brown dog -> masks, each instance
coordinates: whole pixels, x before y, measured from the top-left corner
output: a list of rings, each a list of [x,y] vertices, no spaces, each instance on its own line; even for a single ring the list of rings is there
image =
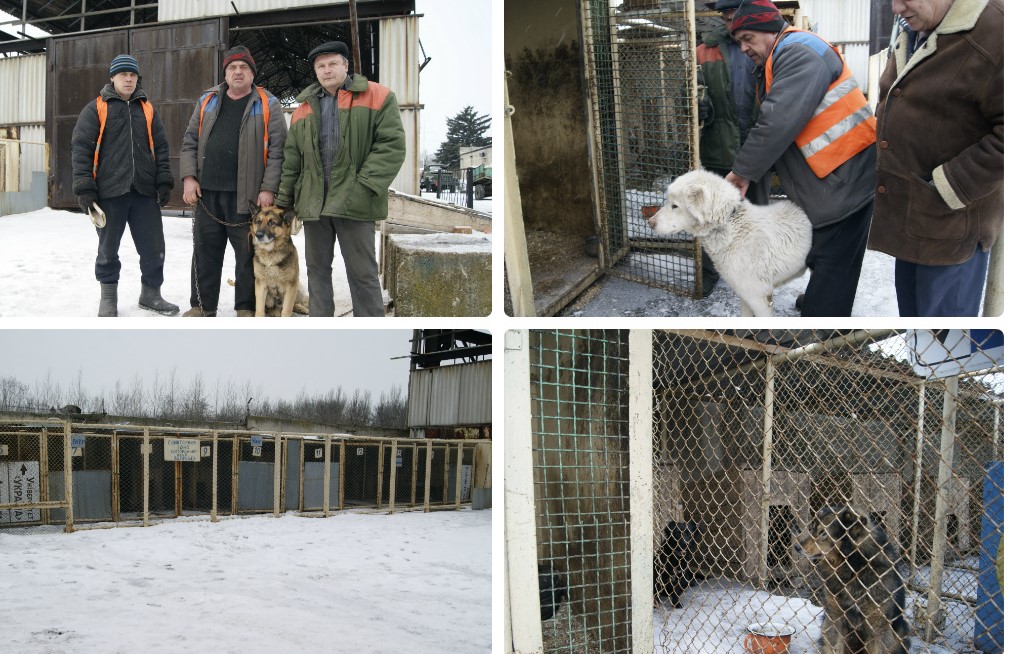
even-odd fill
[[[286,210],[273,206],[260,207],[250,205],[250,232],[254,250],[253,264],[254,268],[256,303],[256,316],[291,316],[293,312],[308,315],[308,297],[299,284],[299,262],[297,250],[291,239],[291,226],[295,215],[292,210]]]

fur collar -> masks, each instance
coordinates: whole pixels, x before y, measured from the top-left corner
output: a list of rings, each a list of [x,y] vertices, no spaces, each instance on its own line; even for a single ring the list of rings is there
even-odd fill
[[[947,34],[970,30],[974,27],[981,13],[988,6],[988,0],[954,0],[953,4],[941,23],[936,27],[935,32],[939,34]]]

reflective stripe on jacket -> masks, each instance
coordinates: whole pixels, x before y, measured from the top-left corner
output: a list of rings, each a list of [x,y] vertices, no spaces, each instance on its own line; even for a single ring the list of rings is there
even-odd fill
[[[100,148],[106,125],[108,110],[108,103],[99,95],[96,99],[96,108],[99,124],[99,130],[94,155],[94,160],[92,174],[92,178],[97,178],[97,174]],[[155,157],[155,152],[152,125],[154,117],[154,109],[148,100],[138,100],[141,105],[147,125],[149,147],[153,158]]]
[[[794,141],[811,169],[819,178],[823,178],[860,152],[875,142],[875,119],[858,84],[838,51],[843,67],[842,73],[829,87],[813,116]],[[765,63],[765,93],[770,89],[773,77],[772,64],[774,53],[788,34],[796,34],[798,38],[817,49],[821,49],[825,46],[837,50],[817,35],[789,26],[777,39]]]

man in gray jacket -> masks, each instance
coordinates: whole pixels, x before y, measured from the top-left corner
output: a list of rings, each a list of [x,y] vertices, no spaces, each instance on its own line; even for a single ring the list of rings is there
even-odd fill
[[[83,211],[90,213],[96,205],[105,213],[105,223],[96,222],[99,241],[95,269],[96,278],[102,284],[98,317],[114,317],[118,315],[118,287],[121,265],[118,252],[127,224],[140,259],[141,279],[140,308],[167,315],[178,314],[179,307],[164,300],[159,292],[163,282],[165,245],[160,207],[167,203],[173,184],[166,131],[158,113],[140,87],[139,64],[133,56],[122,54],[114,58],[109,68],[110,82],[82,111],[71,136],[73,190]]]
[[[211,317],[217,314],[224,254],[229,240],[235,255],[235,310],[239,317],[254,317],[256,305],[251,245],[249,239],[250,205],[271,206],[279,184],[287,128],[280,102],[269,92],[253,84],[256,67],[249,50],[238,45],[225,53],[223,64],[225,82],[204,92],[198,101],[184,136],[180,159],[180,172],[184,185],[183,200],[196,207],[194,218],[194,249],[191,273],[191,308],[182,315],[190,317]]]
[[[773,167],[778,173],[787,196],[804,210],[813,226],[813,243],[806,262],[811,274],[801,306],[801,316],[850,316],[861,270],[873,206],[875,174],[875,120],[847,65],[833,47],[815,34],[789,27],[770,0],[748,0],[736,11],[731,30],[743,51],[759,67],[760,114],[735,160],[727,179],[744,192],[752,180],[759,180]]]

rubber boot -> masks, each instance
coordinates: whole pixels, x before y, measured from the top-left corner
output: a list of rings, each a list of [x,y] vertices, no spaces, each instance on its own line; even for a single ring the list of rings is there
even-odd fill
[[[98,315],[100,317],[118,317],[117,306],[117,293],[118,283],[101,283],[101,294]]]
[[[151,311],[164,315],[177,315],[180,307],[164,300],[161,296],[159,289],[146,286],[142,284],[142,288],[139,300],[139,307]]]

